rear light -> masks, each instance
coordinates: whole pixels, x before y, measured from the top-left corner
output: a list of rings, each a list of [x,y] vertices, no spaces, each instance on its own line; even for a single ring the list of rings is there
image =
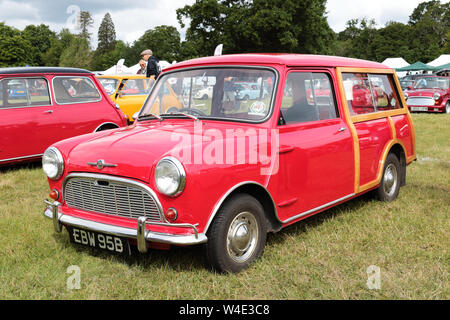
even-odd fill
[[[176,209],[174,208],[170,208],[166,211],[165,215],[166,219],[170,222],[175,222],[178,217],[178,213]]]

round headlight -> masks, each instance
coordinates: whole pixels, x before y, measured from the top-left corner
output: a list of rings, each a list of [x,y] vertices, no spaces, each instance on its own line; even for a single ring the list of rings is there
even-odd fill
[[[408,93],[404,92],[404,97],[406,101],[408,98]]]
[[[64,163],[63,158],[59,150],[54,147],[49,147],[44,153],[42,160],[42,166],[43,170],[47,176],[51,179],[56,180],[60,178],[64,170]]]
[[[172,157],[165,157],[159,161],[155,169],[155,182],[158,190],[163,194],[169,196],[176,196],[180,194],[184,189],[186,182],[186,176],[185,171],[181,163],[176,159]]]
[[[434,92],[433,98],[435,101],[440,100],[438,99],[442,96],[440,94],[436,92],[435,94]]]

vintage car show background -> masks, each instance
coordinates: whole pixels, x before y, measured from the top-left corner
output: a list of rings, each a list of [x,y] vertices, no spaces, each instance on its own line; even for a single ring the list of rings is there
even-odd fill
[[[42,198],[48,198],[48,183],[40,162],[2,164],[0,170],[0,299],[448,299],[450,291],[449,277],[450,183],[450,110],[446,104],[450,91],[448,87],[426,94],[432,109],[411,109],[416,131],[417,160],[408,169],[407,183],[395,202],[376,202],[368,195],[361,196],[287,228],[277,234],[269,234],[263,256],[247,270],[238,274],[218,274],[205,267],[202,245],[185,248],[172,247],[169,251],[150,250],[145,256],[136,254],[126,258],[76,246],[69,242],[67,233],[55,234],[50,227],[51,222],[42,218]],[[6,22],[0,22],[0,67],[50,66],[84,68],[91,71],[99,79],[115,79],[119,82],[104,81],[103,95],[126,114],[129,124],[146,98],[152,84],[139,88],[133,84],[144,77],[136,75],[141,51],[150,47],[162,63],[163,69],[179,61],[211,55],[218,44],[223,43],[224,54],[247,52],[295,52],[344,56],[381,62],[396,71],[408,99],[416,95],[414,87],[419,79],[437,75],[448,80],[450,68],[450,3],[443,1],[419,1],[408,13],[405,22],[388,21],[383,27],[365,16],[348,20],[340,33],[331,29],[326,15],[327,1],[321,0],[235,2],[228,10],[224,0],[181,2],[176,11],[177,21],[184,29],[183,34],[174,26],[162,25],[152,27],[132,40],[119,40],[114,15],[93,13],[76,5],[70,11],[68,5],[58,9],[65,20],[72,12],[80,15],[76,28],[63,28],[58,31],[40,22],[16,28]],[[10,96],[21,100],[21,88],[14,82]],[[197,98],[203,99],[210,94],[206,87]],[[16,1],[3,1],[0,6],[13,6]],[[82,280],[77,284],[72,276],[79,272]],[[245,19],[247,24],[235,24],[236,19]],[[371,282],[378,271],[379,282]],[[119,94],[121,80],[125,90]],[[23,8],[33,10],[27,3]],[[218,11],[220,19],[213,18]],[[15,148],[22,142],[18,138]]]

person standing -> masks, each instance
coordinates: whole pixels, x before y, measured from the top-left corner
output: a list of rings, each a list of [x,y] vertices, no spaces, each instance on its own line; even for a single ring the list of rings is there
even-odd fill
[[[147,62],[147,66],[146,75],[148,77],[155,76],[155,80],[157,79],[160,73],[159,60],[155,57],[153,55],[152,50],[148,49],[146,50],[145,50],[141,53],[142,59],[146,61]]]
[[[139,62],[140,68],[137,72],[137,74],[141,74],[146,75],[147,70],[146,61],[142,59]]]

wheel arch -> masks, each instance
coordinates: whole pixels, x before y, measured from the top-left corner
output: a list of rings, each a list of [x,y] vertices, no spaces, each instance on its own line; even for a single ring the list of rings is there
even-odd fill
[[[278,219],[276,207],[273,199],[271,195],[267,189],[259,183],[255,182],[247,181],[249,182],[243,182],[236,185],[227,191],[214,208],[204,232],[206,234],[219,209],[223,206],[224,203],[234,195],[242,193],[252,196],[260,202],[263,207],[266,218],[268,232],[278,232],[282,227],[282,222]]]
[[[406,183],[406,165],[407,167],[406,160],[406,153],[404,147],[399,143],[394,143],[391,147],[388,153],[388,154],[392,153],[395,154],[400,163],[401,167],[401,169],[400,186],[404,186]]]
[[[119,125],[115,124],[117,123],[109,122],[105,122],[98,126],[94,131],[95,132],[97,132],[105,130],[114,129],[119,128]]]

